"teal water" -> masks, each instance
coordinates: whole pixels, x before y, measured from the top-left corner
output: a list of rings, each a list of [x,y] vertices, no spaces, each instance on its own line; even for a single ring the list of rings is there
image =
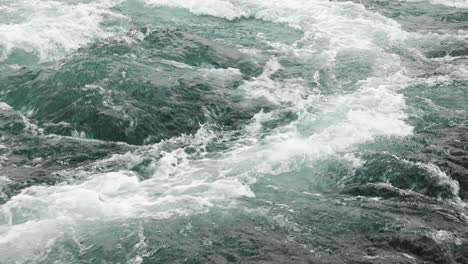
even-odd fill
[[[307,0],[275,1],[257,0],[0,0],[0,263],[468,263],[468,2],[464,0],[350,1]]]

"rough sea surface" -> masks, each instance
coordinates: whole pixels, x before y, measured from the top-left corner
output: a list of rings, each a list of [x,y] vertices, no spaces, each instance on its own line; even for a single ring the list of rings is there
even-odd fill
[[[126,263],[131,264],[172,263],[406,263],[468,263],[468,0],[455,0],[125,0],[0,0],[0,263]]]

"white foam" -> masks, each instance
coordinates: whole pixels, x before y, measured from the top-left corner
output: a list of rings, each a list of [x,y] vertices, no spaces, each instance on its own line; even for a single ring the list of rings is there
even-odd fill
[[[462,240],[454,233],[449,231],[443,230],[438,230],[433,232],[432,233],[432,237],[434,240],[435,241],[440,244],[449,242],[459,246],[463,244]]]
[[[182,69],[193,69],[193,67],[187,64],[175,61],[169,60],[161,60],[162,63],[165,63],[172,66]]]
[[[49,61],[59,59],[95,39],[104,38],[111,36],[112,30],[107,30],[100,26],[102,22],[123,19],[124,17],[115,13],[111,12],[109,8],[122,1],[119,0],[110,0],[95,2],[83,1],[64,2],[54,1],[36,1],[21,0],[10,3],[11,6],[3,6],[6,8],[15,9],[19,15],[24,16],[23,20],[16,23],[6,23],[0,24],[0,48],[2,52],[0,55],[0,60],[5,60],[16,49],[25,51],[37,55],[40,61]]]
[[[225,69],[221,68],[220,69],[212,68],[201,68],[196,71],[194,75],[198,78],[202,80],[203,82],[210,83],[219,87],[225,87],[236,82],[242,81],[242,74],[239,69],[233,68],[229,68]]]
[[[7,6],[0,6],[0,11],[3,12],[7,13],[11,13],[15,11],[15,9]]]
[[[195,14],[202,15],[209,15],[227,18],[228,19],[232,19],[237,18],[241,16],[246,15],[240,6],[232,4],[228,1],[218,0],[206,0],[202,1],[192,0],[146,0],[145,2],[149,5],[182,8],[188,9]]]
[[[11,106],[4,102],[0,102],[0,110],[9,111],[13,111],[13,108]]]
[[[468,7],[468,1],[466,0],[431,0],[431,3],[436,4],[444,5],[447,6],[451,7],[462,8],[467,9]]]
[[[202,179],[187,179],[178,175],[161,175],[141,183],[136,176],[124,171],[96,175],[80,184],[63,185],[46,187],[40,186],[31,187],[11,199],[1,207],[0,216],[0,253],[4,258],[23,256],[27,257],[32,254],[35,248],[43,248],[42,242],[48,239],[61,236],[69,228],[79,224],[83,221],[99,221],[105,219],[106,221],[133,218],[165,218],[202,212],[215,205],[242,197],[254,197],[248,186],[233,178],[210,181]],[[158,173],[165,173],[159,169]]]
[[[247,128],[245,136],[218,160],[205,160],[191,161],[181,149],[162,154],[162,158],[155,164],[155,178],[165,182],[173,178],[195,181],[197,185],[204,184],[213,184],[219,180],[227,178],[238,190],[245,182],[238,186],[236,177],[244,177],[254,181],[257,175],[274,174],[290,170],[294,163],[314,160],[325,155],[345,155],[356,145],[372,141],[379,136],[405,136],[411,134],[412,128],[404,122],[406,116],[403,111],[405,107],[404,98],[396,92],[409,83],[397,58],[385,53],[383,45],[387,45],[393,41],[398,42],[406,37],[406,33],[393,21],[367,11],[359,4],[316,1],[219,1],[215,0],[199,2],[191,1],[158,1],[148,0],[147,3],[153,5],[186,8],[197,14],[205,14],[231,18],[246,16],[251,16],[276,22],[282,22],[304,31],[304,37],[301,41],[301,49],[295,44],[286,48],[293,51],[287,55],[299,56],[306,55],[303,59],[325,58],[325,62],[317,65],[318,69],[334,67],[335,55],[352,47],[371,51],[380,57],[375,62],[375,72],[360,82],[358,90],[340,95],[325,96],[308,89],[301,79],[292,79],[279,82],[271,79],[271,75],[282,68],[277,57],[271,59],[262,75],[245,83],[240,89],[253,97],[264,98],[298,114],[298,120],[275,130],[261,140],[257,138],[262,121],[270,119],[276,112],[258,114]],[[206,78],[225,75],[238,77],[239,72],[232,69],[224,70],[203,70]],[[141,152],[115,157],[131,164],[130,155],[140,161]],[[318,111],[310,112],[311,107]],[[249,194],[245,190],[239,193]],[[189,139],[193,142],[197,137]]]
[[[398,1],[411,2],[428,2],[432,4],[444,5],[445,6],[459,8],[464,8],[464,9],[468,8],[468,1],[466,0],[400,0]]]
[[[398,91],[412,82],[398,57],[387,53],[386,47],[404,42],[409,35],[393,21],[365,10],[363,6],[351,3],[306,0],[276,1],[257,0],[251,1],[225,1],[219,0],[197,1],[172,1],[146,0],[151,5],[186,8],[197,14],[211,15],[232,19],[243,16],[252,16],[269,21],[285,23],[304,32],[304,37],[292,45],[271,43],[278,53],[304,60],[315,67],[316,72],[311,72],[319,84],[321,70],[334,70],[338,54],[348,54],[354,50],[369,52],[376,58],[370,61],[373,71],[355,83],[355,88],[325,95],[318,89],[311,89],[300,77],[279,81],[271,77],[283,68],[280,57],[272,57],[261,75],[245,82],[239,89],[247,96],[270,101],[277,109],[268,113],[260,112],[255,116],[240,137],[226,149],[211,156],[207,156],[206,145],[228,135],[211,132],[208,126],[203,126],[195,136],[185,135],[150,146],[141,147],[135,151],[96,162],[90,171],[72,171],[67,173],[83,175],[83,180],[74,184],[51,186],[35,186],[28,188],[0,207],[0,255],[14,257],[22,254],[27,256],[43,246],[42,241],[59,236],[69,231],[65,228],[86,220],[98,221],[115,219],[152,218],[164,218],[205,212],[213,207],[222,208],[236,203],[239,198],[251,198],[255,196],[249,186],[259,178],[293,171],[299,166],[310,166],[315,160],[325,157],[340,157],[358,164],[350,155],[358,145],[370,142],[381,136],[406,136],[412,134],[412,127],[405,123],[405,99]],[[271,120],[283,111],[291,111],[297,115],[297,119],[285,125],[274,128],[266,134],[262,130],[263,122]],[[218,80],[224,77],[238,80],[240,72],[234,69],[202,69],[197,72],[204,78]],[[130,169],[146,160],[152,161],[146,169],[151,178],[141,182]],[[105,173],[95,173],[101,168],[113,167],[109,164],[123,164],[117,172]],[[190,146],[196,154],[191,155],[184,151],[184,146]],[[166,146],[183,146],[175,149]]]
[[[146,0],[147,4],[152,5],[184,8],[198,15],[208,15],[231,19],[248,16],[279,23],[285,23],[304,32],[304,37],[292,45],[281,43],[269,43],[271,47],[288,56],[293,56],[315,66],[317,70],[315,74],[318,83],[321,69],[334,69],[338,54],[348,54],[354,50],[372,54],[375,60],[371,61],[373,72],[368,76],[363,76],[355,92],[326,96],[317,91],[311,91],[302,79],[292,79],[279,82],[272,79],[271,75],[282,68],[278,58],[272,58],[266,66],[263,74],[244,84],[241,89],[252,97],[263,98],[280,106],[280,112],[285,107],[298,115],[297,121],[277,129],[259,141],[257,135],[261,129],[261,123],[274,117],[276,112],[260,113],[254,117],[252,124],[247,127],[243,145],[225,154],[225,159],[216,163],[223,175],[242,175],[249,178],[253,175],[274,174],[289,170],[294,163],[309,161],[328,155],[341,155],[348,157],[347,152],[357,145],[371,141],[380,136],[406,136],[412,134],[412,128],[404,122],[406,118],[404,97],[397,92],[413,81],[408,77],[398,57],[387,53],[388,47],[402,45],[411,35],[401,29],[399,24],[378,14],[368,11],[361,5],[348,2],[312,1],[297,0],[287,1],[268,1],[264,0],[244,1],[211,0],[199,2]],[[315,113],[309,110],[316,109]]]
[[[0,186],[8,183],[11,183],[11,181],[8,177],[4,176],[0,176]]]

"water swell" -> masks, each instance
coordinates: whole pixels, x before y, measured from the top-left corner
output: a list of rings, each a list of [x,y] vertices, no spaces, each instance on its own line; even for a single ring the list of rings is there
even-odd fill
[[[61,26],[78,12],[85,12],[90,22],[79,28],[65,28],[77,32],[76,39],[50,38],[50,32],[30,28],[34,21],[21,22],[18,26],[51,40],[42,46],[31,44],[23,38],[3,43],[3,63],[10,67],[0,75],[2,104],[0,109],[2,165],[0,183],[0,253],[6,263],[103,261],[135,263],[172,262],[185,259],[201,262],[256,260],[263,248],[267,259],[281,260],[287,254],[293,255],[292,263],[307,260],[332,262],[381,260],[390,263],[417,261],[464,263],[466,242],[466,190],[463,143],[455,140],[465,131],[460,120],[465,112],[463,83],[466,79],[463,45],[467,34],[406,31],[399,23],[359,4],[339,1],[167,1],[149,0],[144,2],[128,1],[84,2],[69,10],[70,3],[53,2],[47,8],[63,10],[56,23]],[[141,14],[170,10],[174,16],[156,18],[157,23],[148,25],[152,18],[129,21],[136,9]],[[238,39],[232,36],[234,25],[258,27],[263,32]],[[38,60],[23,64],[15,48],[32,53]],[[449,101],[437,92],[426,93],[435,87],[459,96]],[[447,145],[453,146],[455,155],[442,154]],[[1,25],[0,33],[9,36],[8,26]],[[291,30],[285,39],[274,34]],[[456,136],[432,136],[450,131]],[[116,19],[135,24],[116,25]],[[349,236],[358,241],[350,247]],[[453,108],[459,113],[448,116]],[[420,104],[423,99],[433,104]]]

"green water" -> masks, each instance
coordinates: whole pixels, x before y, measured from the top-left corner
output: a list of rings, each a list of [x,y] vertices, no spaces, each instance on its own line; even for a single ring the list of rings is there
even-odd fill
[[[468,2],[461,0],[382,1],[378,0],[353,1],[297,0],[288,1],[244,0],[102,0],[16,1],[0,0],[0,263],[468,263],[468,155]]]

